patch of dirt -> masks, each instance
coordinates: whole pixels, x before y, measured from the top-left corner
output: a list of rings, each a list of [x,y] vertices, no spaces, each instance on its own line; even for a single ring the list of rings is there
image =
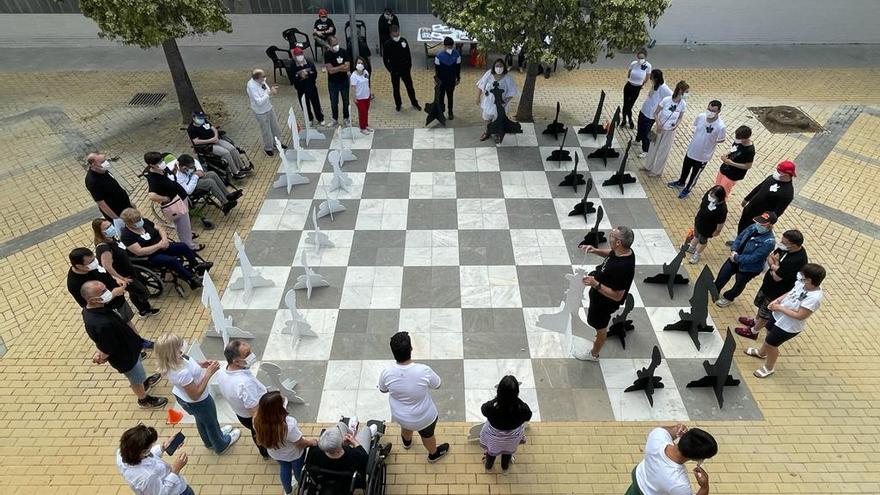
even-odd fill
[[[818,123],[797,107],[785,106],[776,106],[772,107],[747,107],[756,117],[767,130],[774,134],[811,133],[821,132],[824,130]]]

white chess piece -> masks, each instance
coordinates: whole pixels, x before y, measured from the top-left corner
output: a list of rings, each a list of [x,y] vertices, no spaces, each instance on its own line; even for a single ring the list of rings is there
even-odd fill
[[[305,400],[300,397],[294,389],[297,384],[296,380],[290,378],[282,381],[281,374],[281,370],[279,366],[270,362],[262,362],[259,368],[266,373],[269,378],[270,386],[276,389],[287,399],[289,404],[306,404]]]
[[[234,243],[240,264],[241,273],[240,277],[230,283],[228,287],[231,290],[244,290],[244,301],[249,302],[253,294],[254,289],[264,287],[269,287],[274,286],[274,282],[265,278],[257,272],[251,264],[245,250],[241,239],[236,231],[233,236]]]
[[[333,191],[339,189],[341,189],[349,193],[352,193],[353,181],[348,175],[348,174],[342,171],[342,161],[339,154],[332,151],[328,157],[332,167],[333,173],[333,177],[329,191]]]
[[[325,135],[317,130],[311,127],[311,123],[307,117],[307,113],[306,98],[304,94],[301,98],[301,107],[303,114],[305,127],[304,132],[305,145],[309,146],[311,139],[317,139],[321,140],[326,139]]]
[[[321,231],[317,221],[317,216],[316,209],[313,207],[312,212],[313,231],[306,233],[306,242],[315,246],[315,255],[319,257],[321,247],[335,247],[335,245],[326,234]]]
[[[334,213],[346,211],[345,205],[344,207],[338,199],[330,198],[326,187],[322,184],[325,194],[325,201],[321,202],[319,205],[317,216],[319,218],[329,215],[332,222],[334,219]]]
[[[210,309],[214,331],[205,334],[209,337],[218,337],[223,339],[224,347],[228,344],[230,338],[254,338],[253,334],[234,326],[233,321],[231,316],[224,316],[224,312],[219,294],[213,281],[208,272],[203,275],[203,287],[201,301],[205,308]]]
[[[310,299],[313,288],[325,287],[329,286],[329,282],[322,276],[316,273],[309,267],[305,255],[302,258],[302,264],[305,273],[297,277],[297,280],[293,288],[295,290],[307,289],[307,299]]]
[[[279,139],[275,136],[275,145],[282,162],[283,175],[276,180],[273,184],[273,188],[282,188],[286,187],[288,195],[294,186],[309,183],[309,179],[298,173],[300,166],[300,160],[299,155],[296,155],[296,169],[292,167],[287,157]]]
[[[341,162],[357,160],[357,158],[351,150],[351,146],[346,144],[344,129],[348,129],[348,139],[353,142],[355,140],[352,136],[351,126],[346,127],[339,127],[338,140],[336,143],[336,149],[329,153],[337,152],[341,157]]]
[[[285,296],[284,300],[291,314],[291,319],[285,321],[285,326],[281,331],[282,334],[287,334],[292,335],[294,342],[298,342],[301,338],[310,337],[318,337],[317,333],[312,330],[310,325],[296,307],[296,296],[294,290],[289,290]]]
[[[582,320],[579,312],[585,288],[582,280],[587,274],[585,270],[578,268],[573,273],[564,275],[568,282],[568,288],[565,293],[565,297],[561,303],[559,312],[539,315],[536,325],[542,328],[564,334],[565,338],[566,353],[570,353],[575,357],[582,354],[581,350],[589,340],[574,335],[575,328],[580,333],[590,332],[590,328]]]
[[[305,150],[300,146],[299,139],[300,139],[297,120],[293,107],[289,108],[288,118],[287,122],[291,133],[291,147],[287,151],[288,154],[292,153],[295,158],[305,161],[316,160],[312,154]]]

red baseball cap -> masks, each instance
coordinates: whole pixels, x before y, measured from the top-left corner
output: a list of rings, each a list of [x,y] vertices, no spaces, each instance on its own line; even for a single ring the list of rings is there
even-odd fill
[[[777,165],[776,170],[781,173],[789,175],[793,177],[796,176],[796,164],[791,161],[782,161]]]
[[[302,48],[297,46],[292,49],[292,53],[295,55],[300,55],[303,53],[303,49]]]
[[[328,13],[326,9],[321,8],[320,10],[319,8],[318,15],[321,16],[326,16]]]

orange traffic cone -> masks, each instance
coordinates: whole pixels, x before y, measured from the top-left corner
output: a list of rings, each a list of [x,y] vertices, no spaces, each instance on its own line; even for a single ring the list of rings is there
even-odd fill
[[[171,409],[167,409],[167,418],[166,423],[170,425],[176,425],[182,420],[184,416],[182,412]]]
[[[693,239],[695,235],[694,230],[693,228],[689,228],[686,234],[685,243],[689,243]]]

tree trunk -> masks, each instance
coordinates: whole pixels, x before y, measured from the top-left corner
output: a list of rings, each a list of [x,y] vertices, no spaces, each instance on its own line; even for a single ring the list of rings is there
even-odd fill
[[[185,66],[175,38],[170,38],[162,43],[162,47],[165,54],[167,63],[171,74],[180,108],[183,123],[190,122],[192,112],[203,110],[194,89]]]
[[[535,87],[537,78],[540,68],[540,64],[533,61],[528,61],[526,77],[517,108],[516,120],[519,122],[534,122],[533,111],[533,107]]]

